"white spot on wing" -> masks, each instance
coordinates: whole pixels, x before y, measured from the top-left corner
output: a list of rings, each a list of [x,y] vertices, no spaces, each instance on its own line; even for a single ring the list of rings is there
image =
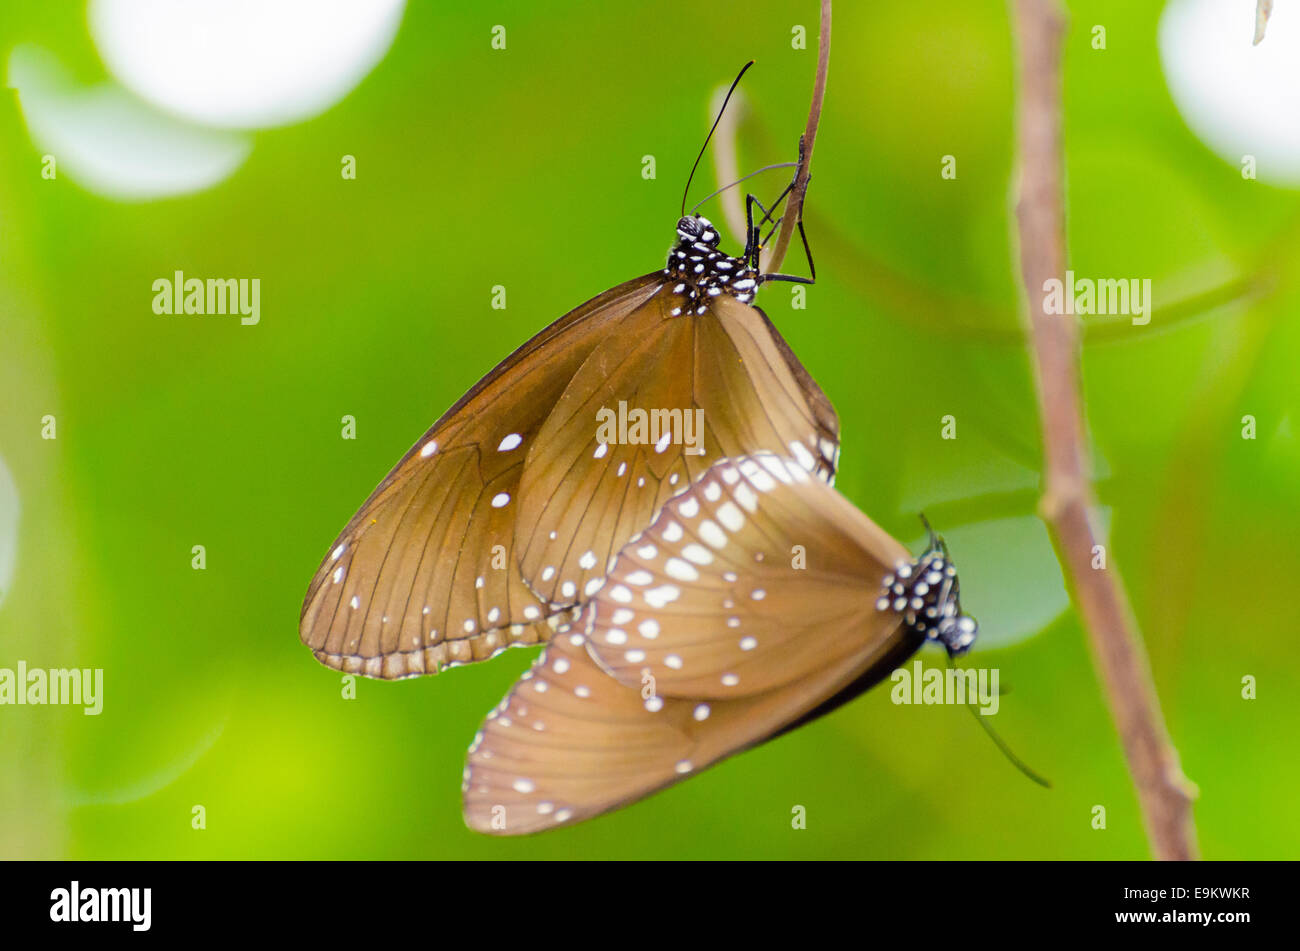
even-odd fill
[[[690,543],[682,549],[682,554],[684,558],[699,565],[709,565],[713,560],[713,555],[704,547],[694,543]]]
[[[736,486],[734,493],[735,498],[745,510],[751,513],[755,512],[757,508],[757,496],[747,484],[742,483]]]
[[[664,567],[665,572],[674,579],[685,582],[691,582],[699,579],[699,573],[695,567],[683,559],[674,557],[667,560]]]
[[[802,467],[811,472],[815,470],[816,466],[816,461],[812,454],[802,442],[796,441],[792,441],[789,447],[795,459]]]
[[[743,513],[732,502],[727,502],[718,507],[715,514],[724,527],[731,532],[737,532],[743,527],[745,520]]]
[[[664,584],[657,588],[647,590],[644,595],[646,603],[653,607],[661,608],[680,597],[680,591],[676,586]]]
[[[722,550],[727,545],[727,537],[720,527],[711,520],[706,519],[701,521],[697,529],[699,536],[708,544],[716,549]]]

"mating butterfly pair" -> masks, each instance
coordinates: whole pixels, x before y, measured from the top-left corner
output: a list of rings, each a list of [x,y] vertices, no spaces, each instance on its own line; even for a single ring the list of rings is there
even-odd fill
[[[619,286],[571,312],[527,342],[459,400],[400,461],[348,524],[313,579],[303,607],[300,635],[322,664],[389,680],[485,659],[511,646],[550,642],[474,739],[464,779],[465,820],[475,830],[519,835],[586,818],[630,802],[830,710],[864,691],[932,637],[956,654],[972,643],[976,623],[961,613],[955,568],[936,544],[917,560],[831,487],[838,454],[838,420],[828,400],[753,299],[766,276],[758,271],[754,240],[740,259],[722,254],[716,229],[704,217],[684,216],[666,268]],[[621,404],[703,411],[705,452],[695,456],[667,438],[648,446],[598,441],[597,412]]]

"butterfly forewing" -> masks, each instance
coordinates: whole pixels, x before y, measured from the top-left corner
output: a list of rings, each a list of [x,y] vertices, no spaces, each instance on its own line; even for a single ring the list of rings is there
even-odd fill
[[[548,414],[592,349],[653,294],[664,278],[655,273],[617,287],[561,318],[510,356],[440,419],[394,468],[349,523],[314,576],[303,606],[299,634],[321,662],[339,669],[388,678],[435,672],[443,665],[483,659],[510,645],[544,641],[566,614],[534,595],[522,581],[514,548],[520,479],[526,457]]]
[[[632,802],[774,735],[853,687],[883,675],[919,644],[896,613],[872,609],[886,571],[907,552],[825,484],[790,459],[741,459],[720,461],[619,554],[608,579],[572,631],[556,637],[485,723],[470,748],[464,786],[466,822],[475,830],[518,835],[577,821]],[[805,569],[771,567],[765,578],[773,592],[755,601],[750,580],[757,565],[748,546],[773,559],[799,538],[810,554]],[[738,611],[726,601],[744,593],[764,610],[745,611],[753,636],[727,623]],[[732,523],[723,544],[709,545],[710,529],[699,530],[707,511]],[[743,525],[722,510],[728,504],[747,513]],[[695,569],[688,594],[683,571],[674,559]],[[717,554],[735,549],[728,557],[701,558],[693,545]],[[781,582],[778,575],[801,571],[797,581]],[[741,644],[746,635],[761,638],[752,648]],[[688,534],[682,519],[692,520],[697,531]],[[695,501],[696,515],[679,512]],[[709,486],[728,486],[726,494],[716,494]]]
[[[594,349],[565,392],[531,448],[522,484],[518,542],[523,577],[540,598],[556,605],[572,604],[601,583],[610,559],[670,497],[685,490],[718,458],[768,450],[792,455],[808,470],[829,481],[838,455],[838,422],[830,405],[759,309],[724,295],[709,299],[700,312],[684,312],[685,299],[666,286],[625,321],[619,331],[633,339],[610,339]],[[602,414],[630,420],[613,431],[601,424]],[[639,430],[631,417],[639,411],[644,425]]]

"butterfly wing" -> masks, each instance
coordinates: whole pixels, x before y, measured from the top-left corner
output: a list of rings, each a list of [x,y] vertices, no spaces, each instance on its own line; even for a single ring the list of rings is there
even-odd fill
[[[535,596],[521,580],[514,549],[520,478],[526,456],[544,421],[594,347],[657,291],[664,277],[657,272],[616,287],[562,317],[507,358],[448,411],[398,463],[346,526],[309,585],[300,620],[300,636],[321,662],[336,669],[389,679],[438,671],[441,666],[485,659],[508,646],[544,641],[569,615]]]
[[[649,670],[661,695],[724,699],[772,691],[851,655],[898,625],[897,614],[881,615],[876,606],[884,576],[911,555],[842,496],[791,461],[770,453],[716,463],[689,492],[670,501],[651,527],[624,548],[594,602],[596,607],[588,633],[594,656],[611,675],[626,684],[638,687]]]
[[[650,528],[618,554],[609,577],[572,631],[555,638],[488,719],[470,747],[464,789],[466,823],[480,832],[520,835],[570,823],[628,804],[771,737],[853,689],[859,691],[885,675],[917,648],[922,640],[906,630],[897,614],[874,608],[884,574],[908,553],[828,486],[789,460],[724,460],[658,515]],[[790,548],[803,544],[809,556],[803,569],[791,565]],[[750,576],[757,567],[768,590],[757,602]],[[728,504],[747,515],[740,523],[725,508]],[[706,517],[718,526],[722,539],[703,526]],[[761,607],[738,609],[742,597]],[[728,625],[741,609],[742,627]],[[694,566],[683,572],[673,560]]]
[[[541,599],[556,605],[572,605],[601,583],[611,557],[672,497],[694,482],[718,458],[765,450],[791,454],[807,469],[829,481],[838,455],[838,421],[829,403],[761,310],[724,295],[711,299],[703,314],[675,314],[686,301],[666,286],[620,326],[619,334],[595,348],[566,390],[530,449],[522,484],[518,543],[523,577]],[[633,422],[611,442],[601,427],[601,414],[632,418],[639,411],[648,425],[638,433]],[[693,423],[701,455],[692,454],[687,436]]]

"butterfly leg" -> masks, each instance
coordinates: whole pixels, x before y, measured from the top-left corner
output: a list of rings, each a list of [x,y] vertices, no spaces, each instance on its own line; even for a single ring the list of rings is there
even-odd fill
[[[806,282],[810,284],[815,283],[815,266],[805,232],[803,218],[803,209],[801,204],[799,211],[799,218],[797,222],[797,226],[812,279]],[[781,219],[777,219],[773,226],[772,232],[774,232]],[[811,176],[807,182],[811,183]],[[770,232],[768,238],[770,240],[771,234]]]
[[[787,186],[773,203],[771,210],[765,209],[754,195],[747,196],[764,211],[764,216],[759,222],[760,227],[764,224],[772,221],[772,217],[776,210],[789,194],[793,187],[793,182]]]
[[[755,270],[759,270],[759,255],[771,240],[785,215],[772,220],[772,216],[794,188],[794,182],[790,182],[772,204],[771,211],[763,207],[763,203],[751,194],[745,199],[745,215],[749,233],[746,237],[745,258]],[[789,274],[763,274],[764,281],[785,281],[799,285],[814,285],[816,281],[816,267],[813,263],[813,252],[809,247],[809,239],[803,228],[803,209],[800,207],[800,219],[797,224],[800,231],[800,239],[803,244],[803,254],[809,263],[809,272],[812,278],[799,278]],[[769,221],[772,226],[767,234],[767,238],[758,239],[758,230]],[[755,227],[753,208],[756,204],[764,215]]]
[[[766,239],[759,242],[754,254],[754,267],[758,269],[758,254],[775,233],[783,218],[778,216],[773,222],[772,215],[793,190],[798,180],[797,174],[772,204],[771,210],[763,209],[765,213],[763,219],[759,222],[759,226],[772,221],[772,226]],[[803,225],[803,208],[801,202],[797,224],[807,260],[809,264],[812,279],[801,283],[815,283],[815,268]],[[799,157],[796,167],[803,166],[805,155],[805,139],[801,136],[799,142]],[[804,184],[804,195],[811,182],[810,174]],[[752,195],[748,197],[763,208]],[[789,279],[784,276],[776,276],[775,279]],[[752,217],[750,223],[752,228]]]
[[[810,285],[815,284],[815,269],[811,278],[806,278],[778,273],[769,273],[761,275],[764,281],[778,281]],[[784,215],[775,219],[767,236],[759,245],[759,249],[765,246],[776,231],[784,217]],[[801,221],[798,226],[803,240],[806,253],[807,249],[806,237],[803,236],[803,229]],[[809,254],[809,263],[811,269],[812,262]]]
[[[776,210],[790,192],[793,186],[793,181],[783,191],[773,203],[770,210],[763,206],[761,202],[752,194],[747,195],[747,216],[750,234],[746,237],[748,242],[746,259],[756,271],[760,269],[759,254],[768,241],[759,237],[763,225],[772,221],[772,217]],[[755,204],[764,214],[756,226],[753,222],[752,209]],[[776,224],[782,219],[776,218]],[[772,231],[767,237],[770,239]]]
[[[810,283],[815,283],[815,266],[806,236],[801,211],[800,218],[797,224],[798,229],[805,252],[806,258],[809,265],[811,279]]]
[[[764,282],[773,281],[810,285],[816,284],[813,279],[796,276],[777,273],[769,273],[761,275]]]
[[[759,266],[758,256],[762,246],[759,236],[761,225],[770,219],[772,212],[767,210],[754,194],[748,193],[746,199],[746,223],[747,241],[743,258],[747,264],[757,270]],[[756,227],[754,223],[753,207],[757,206],[764,216]]]
[[[799,217],[797,221],[797,225],[809,267],[811,279],[805,283],[815,283],[815,266],[804,228],[803,215],[803,205],[801,201],[799,208]],[[804,165],[806,144],[805,139],[802,135],[799,141],[797,166],[801,167]],[[793,188],[798,174],[774,204],[774,209],[786,196]],[[804,196],[811,183],[811,174],[809,174],[804,186]]]

